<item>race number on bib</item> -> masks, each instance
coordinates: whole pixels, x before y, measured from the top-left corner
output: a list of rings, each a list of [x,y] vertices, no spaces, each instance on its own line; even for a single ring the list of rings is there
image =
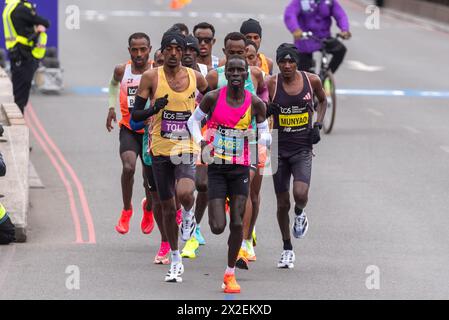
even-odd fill
[[[191,116],[191,112],[186,111],[182,112],[177,112],[165,110],[162,114],[161,125],[161,137],[168,139],[185,140],[190,139],[190,134],[187,129],[187,122],[190,116]]]

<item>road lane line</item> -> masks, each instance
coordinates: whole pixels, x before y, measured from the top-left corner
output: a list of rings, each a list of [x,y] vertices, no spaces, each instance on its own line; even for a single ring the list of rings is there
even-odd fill
[[[69,199],[69,204],[72,218],[75,230],[76,243],[80,244],[84,243],[82,236],[81,225],[80,220],[80,216],[76,206],[74,194],[72,187],[69,181],[66,177],[64,172],[62,168],[58,162],[49,149],[47,145],[36,130],[33,121],[31,117],[28,117],[29,112],[26,115],[26,121],[33,135],[36,139],[50,160],[58,174],[64,185]]]
[[[408,131],[415,134],[419,134],[420,132],[420,131],[413,127],[404,125],[402,127]]]
[[[43,126],[33,109],[31,104],[29,104],[28,108],[32,117],[33,117],[38,128],[41,132],[49,145],[53,150],[63,165],[67,170],[77,188],[79,197],[83,211],[86,224],[87,224],[89,239],[88,243],[92,244],[96,244],[96,238],[94,225],[92,217],[88,203],[87,198],[85,194],[83,186],[75,172],[72,167],[65,158],[60,150],[49,136]]]
[[[449,153],[449,146],[440,146],[441,150],[442,150],[447,153]]]
[[[381,112],[371,108],[367,108],[366,111],[376,116],[381,117],[385,115]]]

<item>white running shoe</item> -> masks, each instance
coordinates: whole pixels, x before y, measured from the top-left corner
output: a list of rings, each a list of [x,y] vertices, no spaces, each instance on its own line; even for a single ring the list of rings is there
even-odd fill
[[[296,215],[294,220],[293,229],[293,234],[295,238],[299,238],[300,239],[304,238],[308,230],[308,220],[305,211],[303,211],[301,215]]]
[[[186,242],[187,241],[192,237],[195,231],[196,227],[196,221],[195,216],[193,213],[189,216],[190,215],[183,215],[183,219],[181,227],[181,237],[182,241]]]
[[[284,250],[281,255],[281,257],[277,265],[278,268],[290,269],[294,268],[295,256],[294,252],[291,250]]]
[[[181,261],[176,263],[171,263],[170,268],[168,272],[165,277],[165,282],[169,282],[178,283],[182,282],[182,278],[181,276],[184,272],[184,267]]]

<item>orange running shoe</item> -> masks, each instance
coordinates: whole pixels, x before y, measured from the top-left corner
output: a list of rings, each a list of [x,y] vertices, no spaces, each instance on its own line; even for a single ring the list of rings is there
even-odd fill
[[[172,0],[170,5],[171,9],[179,9],[183,8],[183,7],[191,2],[191,0]]]
[[[222,286],[222,289],[224,289],[224,293],[232,293],[230,294],[240,293],[241,291],[240,285],[237,282],[235,278],[235,274],[225,274]]]
[[[153,211],[149,211],[146,209],[147,201],[145,197],[142,201],[143,216],[142,218],[141,225],[141,229],[144,234],[150,234],[152,231],[154,227],[154,220]]]
[[[122,210],[121,216],[117,225],[115,228],[117,232],[118,232],[121,234],[125,234],[129,232],[129,223],[133,213],[132,207],[130,210]]]
[[[178,227],[181,225],[182,221],[182,209],[180,209],[177,211],[176,220],[176,221],[178,225]]]
[[[238,255],[236,263],[236,267],[240,269],[250,270],[249,269],[249,265],[248,254],[246,250],[242,248],[241,248]]]

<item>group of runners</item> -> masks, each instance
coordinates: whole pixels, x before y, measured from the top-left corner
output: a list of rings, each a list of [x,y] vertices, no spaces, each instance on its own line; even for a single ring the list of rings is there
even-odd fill
[[[228,260],[223,282],[224,293],[240,293],[240,287],[235,278],[235,268],[249,269],[249,262],[257,260],[254,247],[257,243],[255,227],[261,204],[260,194],[264,168],[270,164],[277,163],[273,178],[277,204],[277,217],[284,244],[277,268],[293,268],[295,260],[291,237],[303,238],[308,230],[308,220],[304,210],[307,204],[311,175],[313,145],[320,141],[320,131],[326,108],[326,96],[318,76],[299,70],[299,55],[295,45],[284,43],[277,48],[275,61],[281,73],[273,74],[274,61],[261,53],[262,27],[258,21],[250,19],[243,22],[239,31],[230,33],[225,37],[222,60],[212,55],[213,47],[216,43],[214,26],[205,22],[196,24],[191,35],[184,24],[178,23],[164,33],[159,48],[150,59],[152,48],[150,37],[143,33],[132,34],[128,41],[130,60],[115,67],[109,87],[109,109],[106,124],[108,131],[113,130],[113,122],[117,120],[117,101],[120,108],[120,155],[123,166],[121,179],[123,207],[116,229],[120,234],[128,234],[130,221],[133,214],[132,195],[137,159],[142,159],[144,187],[146,196],[141,203],[143,214],[140,226],[144,234],[152,233],[155,220],[161,235],[160,248],[154,259],[155,264],[171,265],[164,281],[171,282],[182,282],[183,258],[195,258],[199,247],[206,243],[200,227],[207,208],[210,229],[213,234],[223,234],[229,218]],[[292,228],[290,222],[290,191],[293,175],[294,216]],[[185,247],[180,251],[178,241],[179,235]],[[270,155],[270,147],[275,144],[277,152]]]

